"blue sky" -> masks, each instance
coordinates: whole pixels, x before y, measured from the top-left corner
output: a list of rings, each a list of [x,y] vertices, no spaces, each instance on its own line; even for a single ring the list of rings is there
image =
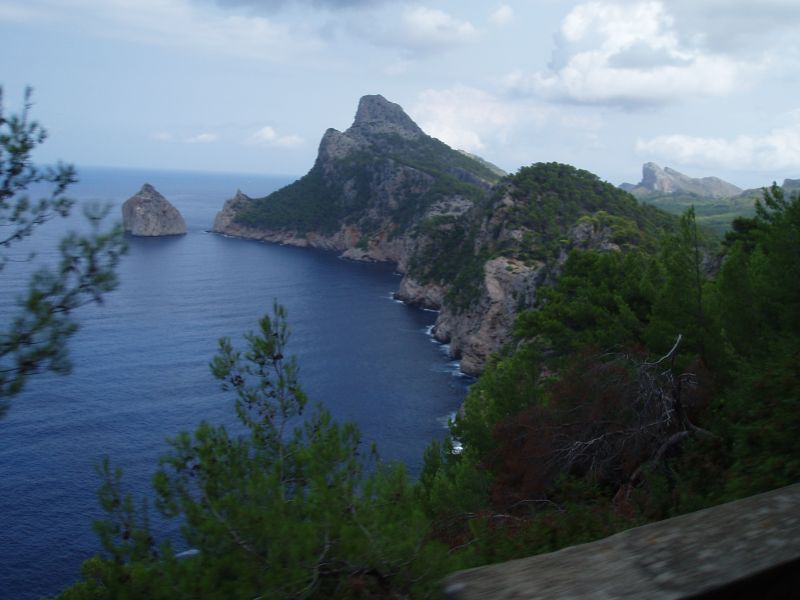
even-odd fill
[[[402,105],[423,129],[453,146],[474,152],[510,171],[537,161],[563,161],[589,170],[614,183],[639,180],[642,162],[654,161],[694,176],[717,175],[745,188],[800,177],[800,3],[796,0],[597,0],[591,1],[515,0],[482,2],[459,0],[0,0],[0,78],[7,112],[18,110],[25,85],[35,87],[34,116],[50,131],[50,138],[35,157],[44,163],[62,159],[77,164],[302,175],[312,165],[324,129],[349,127],[360,95],[378,93]]]

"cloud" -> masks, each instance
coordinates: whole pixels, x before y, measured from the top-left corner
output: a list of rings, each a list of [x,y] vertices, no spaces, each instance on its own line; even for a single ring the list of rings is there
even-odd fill
[[[368,8],[399,1],[408,1],[406,0],[216,0],[216,4],[222,7],[238,8],[243,7],[258,11],[260,10],[273,11],[278,10],[288,5],[308,5],[317,8],[321,8],[331,10],[361,8]]]
[[[461,44],[475,39],[477,32],[476,28],[468,21],[458,19],[441,10],[419,6],[405,12],[402,19],[404,30],[404,37],[410,46],[420,48],[431,48]]]
[[[429,54],[476,41],[479,36],[477,28],[469,21],[457,18],[442,10],[421,6],[417,6],[401,11],[396,17],[377,19],[372,15],[352,20],[348,25],[352,34],[377,46],[398,48],[410,57]]]
[[[427,133],[440,139],[452,147],[471,152],[483,151],[489,143],[503,143],[519,124],[526,122],[542,123],[546,118],[545,113],[533,109],[528,105],[522,106],[512,101],[498,97],[478,88],[460,85],[447,89],[440,90],[428,89],[419,94],[418,100],[411,111],[415,119]]]
[[[765,134],[748,134],[725,138],[717,138],[676,134],[658,136],[648,140],[637,140],[636,151],[648,157],[657,157],[685,164],[698,164],[706,166],[751,170],[766,170],[787,169],[800,170],[800,112],[797,111],[790,116],[789,122],[785,127],[775,128]]]
[[[561,24],[549,70],[531,73],[516,71],[505,78],[507,89],[514,94],[539,96],[558,102],[615,106],[629,109],[671,103],[688,97],[725,95],[739,89],[746,65],[725,55],[706,52],[683,39],[677,32],[673,16],[666,11],[664,3],[656,1],[619,2],[593,1],[580,4],[571,10]]]
[[[680,28],[686,35],[710,50],[735,55],[758,53],[780,48],[787,42],[796,44],[795,35],[800,29],[800,3],[795,0],[760,0],[756,2],[749,0],[670,0],[669,5]]]
[[[180,142],[188,144],[205,144],[217,141],[219,137],[217,134],[209,132],[203,132],[185,137],[179,137],[175,134],[171,132],[162,130],[152,133],[150,137],[152,140],[165,143]]]
[[[127,0],[72,0],[68,2],[45,0],[5,0],[4,13],[13,14],[21,10],[37,12],[39,21],[56,23],[61,27],[73,27],[90,36],[124,40],[146,45],[176,47],[231,57],[278,62],[316,47],[317,43],[311,36],[298,35],[302,32],[261,16],[230,14],[208,3],[201,3],[194,0],[138,0],[134,3]]]
[[[489,18],[490,23],[497,26],[503,26],[511,22],[514,17],[514,10],[508,5],[504,4],[499,6],[496,10],[492,12]]]
[[[264,126],[249,137],[247,143],[251,144],[271,146],[275,147],[292,148],[302,145],[304,141],[300,136],[294,135],[279,135],[272,126]]]
[[[205,132],[188,137],[184,142],[191,144],[202,144],[211,143],[217,141],[219,136],[217,134]]]

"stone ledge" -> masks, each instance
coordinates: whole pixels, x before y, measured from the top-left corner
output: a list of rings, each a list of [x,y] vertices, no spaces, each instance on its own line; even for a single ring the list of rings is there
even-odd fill
[[[444,596],[450,600],[586,598],[606,599],[617,598],[677,599],[695,597],[729,597],[790,598],[792,590],[800,595],[800,483],[784,488],[670,519],[631,529],[595,542],[569,547],[556,552],[463,571],[450,576],[443,581]],[[771,590],[767,596],[753,589],[755,583]]]

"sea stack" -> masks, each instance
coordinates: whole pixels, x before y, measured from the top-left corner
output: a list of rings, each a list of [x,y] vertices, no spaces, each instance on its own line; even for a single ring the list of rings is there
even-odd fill
[[[186,234],[187,230],[185,222],[179,211],[150,184],[145,183],[137,194],[131,197],[122,205],[123,223],[124,230],[135,236],[165,236]]]

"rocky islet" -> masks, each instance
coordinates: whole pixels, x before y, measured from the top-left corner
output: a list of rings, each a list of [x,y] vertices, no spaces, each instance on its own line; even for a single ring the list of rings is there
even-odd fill
[[[123,226],[125,231],[135,236],[148,237],[182,235],[187,233],[187,229],[184,219],[178,210],[150,184],[145,183],[137,193],[122,204]]]

